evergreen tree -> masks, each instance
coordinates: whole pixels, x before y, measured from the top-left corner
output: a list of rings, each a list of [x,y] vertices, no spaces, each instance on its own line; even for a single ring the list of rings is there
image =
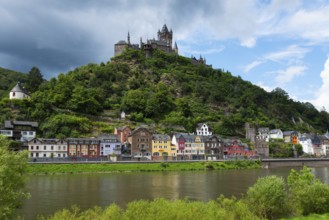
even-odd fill
[[[31,93],[33,93],[38,90],[39,86],[43,83],[44,80],[42,75],[40,71],[37,67],[32,67],[32,68],[27,75],[26,89]]]

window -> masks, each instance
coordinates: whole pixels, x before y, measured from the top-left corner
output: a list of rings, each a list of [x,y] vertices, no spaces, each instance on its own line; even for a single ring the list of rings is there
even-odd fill
[[[27,135],[27,132],[25,131],[21,132],[24,134],[22,135]]]
[[[66,150],[66,146],[63,146],[63,150]]]
[[[159,153],[158,152],[154,152],[153,155],[154,156],[159,156]]]
[[[58,146],[58,150],[61,150],[61,146]]]
[[[39,146],[36,146],[36,150],[39,150]]]
[[[34,135],[34,132],[30,131],[29,134],[29,135],[33,136],[31,135]]]
[[[44,150],[46,150],[46,146],[44,146]]]
[[[36,157],[39,157],[39,153],[36,153]]]
[[[33,157],[33,153],[32,154],[31,152],[30,157]]]
[[[46,157],[46,154],[43,154],[43,157]]]
[[[55,147],[51,146],[51,150],[54,150],[54,148]]]
[[[15,97],[15,92],[13,92],[13,97]]]
[[[34,147],[32,146],[30,148],[32,151]]]

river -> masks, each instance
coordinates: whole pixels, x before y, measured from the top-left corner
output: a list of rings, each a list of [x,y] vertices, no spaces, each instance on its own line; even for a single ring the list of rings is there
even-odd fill
[[[74,174],[29,176],[27,187],[28,191],[31,193],[31,197],[25,201],[23,207],[17,212],[27,220],[36,218],[37,215],[49,215],[61,209],[69,207],[75,204],[84,209],[96,206],[106,206],[112,203],[115,203],[123,207],[130,201],[142,199],[152,199],[160,197],[172,200],[179,199],[188,198],[192,200],[201,200],[206,201],[211,199],[215,199],[221,194],[229,197],[234,196],[239,197],[246,192],[248,188],[254,184],[258,177],[273,175],[281,176],[286,178],[292,168],[272,168],[270,169],[232,170],[210,171],[191,171],[169,172],[113,173],[91,174]],[[313,172],[316,177],[329,184],[329,167],[323,167],[319,168],[313,168]]]

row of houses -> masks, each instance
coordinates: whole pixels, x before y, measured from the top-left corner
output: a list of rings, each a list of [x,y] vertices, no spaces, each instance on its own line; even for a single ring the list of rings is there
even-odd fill
[[[145,127],[139,127],[133,130],[127,126],[115,128],[114,134],[102,134],[97,137],[87,138],[48,139],[44,138],[31,138],[27,143],[27,148],[29,152],[29,157],[34,159],[43,158],[68,158],[72,159],[85,158],[92,158],[96,159],[109,158],[117,160],[216,160],[226,158],[255,157],[258,155],[256,150],[251,150],[247,144],[243,143],[238,138],[226,139],[222,139],[220,136],[212,134],[211,129],[205,124],[199,124],[196,133],[175,133],[171,135],[165,134],[155,134]]]
[[[246,157],[257,156],[257,151],[249,149],[247,144],[242,143],[239,139],[222,139],[217,135],[213,135],[209,132],[203,132],[207,135],[199,135],[192,133],[175,133],[171,136],[164,134],[152,134],[146,127],[139,127],[133,130],[129,126],[121,127],[115,129],[114,134],[103,134],[95,138],[68,138],[64,140],[56,139],[32,138],[28,143],[29,157],[34,159],[41,158],[94,158],[115,157],[116,160],[158,160],[215,160],[234,157]]]
[[[63,140],[55,139],[36,138],[36,130],[38,126],[38,122],[20,121],[5,121],[4,125],[0,130],[0,134],[12,139],[23,143],[23,149],[28,149],[30,158],[99,158],[112,156],[114,155],[121,160],[135,159],[139,160],[143,159],[154,160],[186,160],[201,159],[214,160],[226,158],[249,157],[268,157],[269,153],[268,142],[280,138],[283,142],[302,145],[304,153],[319,156],[329,156],[329,132],[323,135],[311,134],[301,134],[295,131],[285,131],[283,132],[279,129],[260,128],[256,129],[246,125],[246,138],[250,140],[253,145],[253,150],[246,143],[242,143],[238,138],[223,139],[219,135],[213,134],[211,129],[204,123],[198,124],[195,133],[187,133],[159,134],[153,133],[148,129],[144,127],[139,127],[133,130],[128,126],[114,128],[114,134],[103,134],[97,137],[87,138],[68,138]]]
[[[317,156],[329,156],[329,134],[328,130],[324,135],[316,134],[309,134],[305,133],[303,134],[296,131],[283,131],[280,129],[274,129],[270,130],[270,129],[266,127],[262,127],[257,129],[257,134],[253,136],[256,138],[252,141],[258,142],[256,141],[260,139],[268,142],[277,140],[281,140],[286,143],[298,144],[302,145],[303,150],[304,154],[312,155]],[[246,138],[252,139],[254,131],[247,123],[246,128]]]

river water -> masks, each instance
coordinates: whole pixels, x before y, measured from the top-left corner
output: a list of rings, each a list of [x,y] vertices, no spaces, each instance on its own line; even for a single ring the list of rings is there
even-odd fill
[[[106,206],[114,202],[123,208],[130,201],[142,199],[152,199],[160,197],[172,200],[188,198],[192,200],[201,200],[206,201],[211,199],[215,199],[222,194],[228,197],[234,196],[239,197],[247,191],[248,187],[252,186],[259,177],[270,175],[276,175],[286,178],[292,168],[272,168],[270,169],[232,170],[210,171],[192,171],[170,172],[115,173],[89,174],[78,174],[50,175],[30,176],[27,186],[28,191],[31,193],[31,198],[26,200],[23,207],[17,212],[26,219],[36,219],[37,215],[49,215],[61,209],[70,207],[75,204],[84,209],[96,206]],[[312,168],[316,177],[329,184],[329,167]]]

